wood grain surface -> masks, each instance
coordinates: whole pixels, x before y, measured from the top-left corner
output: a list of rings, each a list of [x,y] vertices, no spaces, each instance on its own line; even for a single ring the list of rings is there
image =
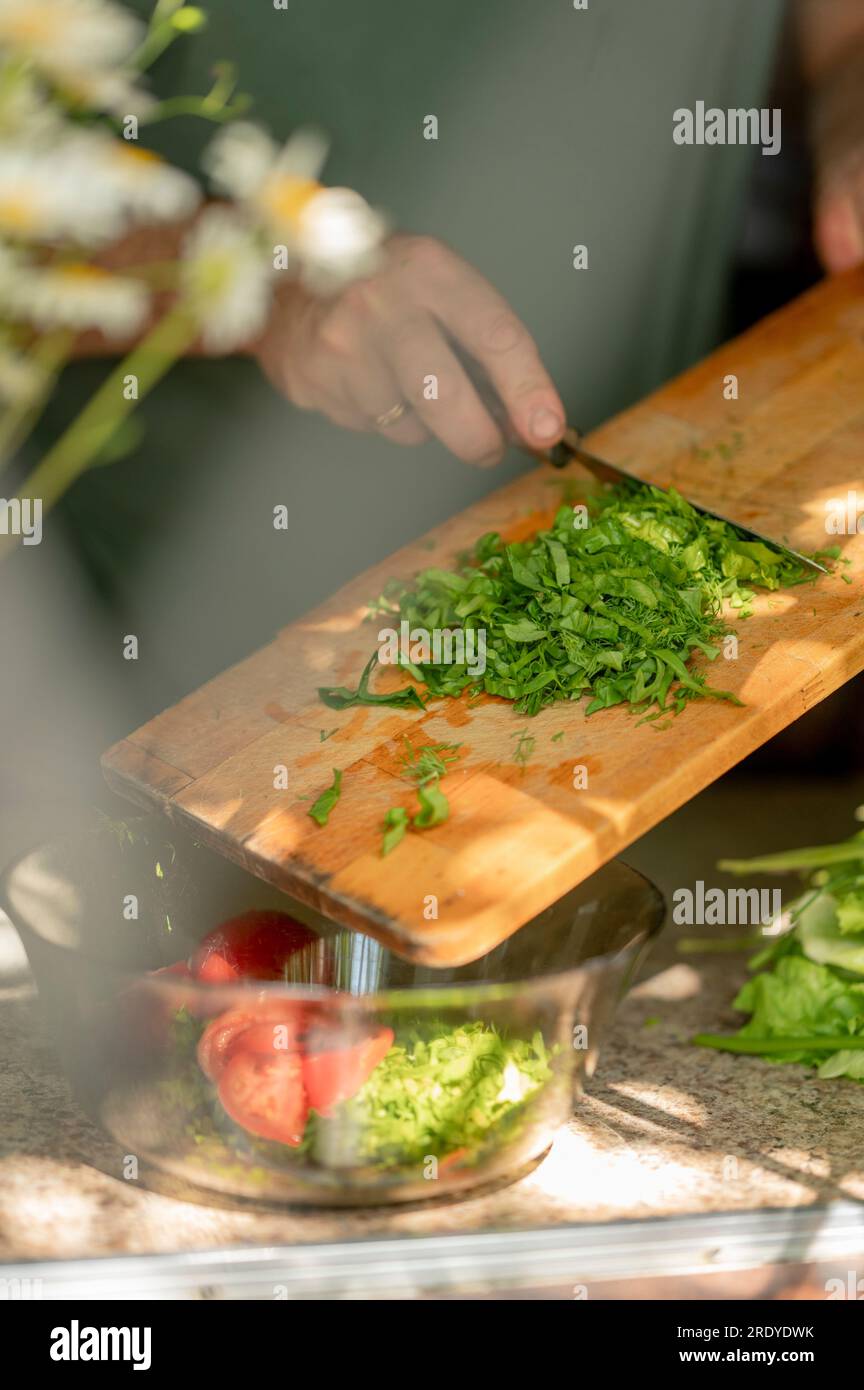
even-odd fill
[[[557,475],[540,466],[370,569],[246,660],[217,677],[107,751],[102,761],[108,784],[140,805],[160,808],[210,846],[339,922],[370,933],[414,960],[442,966],[476,959],[864,667],[864,534],[825,536],[825,501],[855,491],[864,510],[864,274],[856,272],[823,284],[593,433],[587,448],[802,550],[838,542],[850,564],[843,572],[785,592],[759,595],[750,619],[738,623],[739,653],[712,682],[734,691],[746,705],[696,701],[665,732],[641,725],[620,706],[585,719],[585,703],[558,704],[527,720],[501,699],[434,701],[425,712],[364,707],[334,713],[316,698],[319,685],[356,684],[382,624],[363,621],[367,605],[391,577],[408,577],[431,564],[447,567],[486,530],[521,539],[549,522],[560,499],[560,477],[584,478],[574,466]],[[394,804],[416,807],[414,792],[399,773],[405,734],[415,743],[459,742],[461,755],[443,784],[452,808],[448,822],[408,836],[386,860],[380,854],[382,816]],[[342,797],[325,828],[308,816],[309,805],[331,781],[333,768],[344,769]],[[379,673],[375,688],[404,685],[404,676],[390,669]],[[514,755],[523,730],[535,740],[524,766]],[[737,376],[739,399],[724,398],[724,377]],[[275,769],[287,767],[287,790],[274,787]],[[585,768],[587,785],[574,789],[576,767]]]

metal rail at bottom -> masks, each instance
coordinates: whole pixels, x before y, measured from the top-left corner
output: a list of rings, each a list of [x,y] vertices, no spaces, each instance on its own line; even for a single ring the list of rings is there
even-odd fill
[[[673,1276],[707,1275],[763,1267],[858,1261],[864,1267],[864,1206],[843,1202],[803,1209],[771,1209],[755,1213],[723,1213],[590,1225],[567,1225],[538,1229],[220,1249],[191,1252],[32,1262],[0,1266],[0,1295],[65,1300],[186,1299],[388,1299],[495,1296],[562,1297],[562,1290],[599,1282],[648,1281]]]

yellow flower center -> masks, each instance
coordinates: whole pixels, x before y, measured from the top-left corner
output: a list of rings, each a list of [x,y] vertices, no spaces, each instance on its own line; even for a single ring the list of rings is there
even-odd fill
[[[58,21],[62,22],[63,17],[57,6],[49,5],[40,12],[31,11],[10,16],[0,24],[0,36],[8,42],[26,47],[42,45],[55,38]]]
[[[269,219],[278,224],[296,224],[305,208],[314,196],[320,191],[321,185],[313,179],[302,179],[286,174],[279,174],[272,177],[265,182],[258,196],[258,200]]]
[[[24,234],[32,231],[36,224],[33,203],[22,196],[8,195],[0,199],[0,227],[14,234]]]
[[[154,151],[144,148],[137,148],[131,144],[122,144],[116,149],[117,158],[122,161],[127,161],[137,165],[150,167],[163,163],[162,159]]]
[[[111,273],[99,267],[86,263],[72,262],[57,268],[56,273],[58,277],[70,280],[74,284],[99,282],[103,283],[114,278]]]

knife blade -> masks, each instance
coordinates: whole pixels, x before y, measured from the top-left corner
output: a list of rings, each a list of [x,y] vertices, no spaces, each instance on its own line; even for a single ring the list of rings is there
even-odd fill
[[[646,485],[646,480],[631,472],[591,453],[582,446],[580,432],[568,426],[561,441],[549,451],[530,451],[536,456],[558,468],[564,467],[571,461],[578,462],[602,482],[616,483],[623,480]],[[701,514],[721,521],[752,538],[779,550],[807,569],[823,574],[829,573],[826,567],[817,561],[781,542],[777,541],[752,527],[735,520],[686,498],[687,503]],[[669,489],[659,488],[663,492]]]
[[[580,431],[568,425],[560,442],[548,450],[533,448],[517,436],[504,403],[480,364],[455,340],[449,339],[451,347],[485,406],[501,429],[507,442],[515,445],[532,456],[559,469],[576,460],[600,481],[614,484],[623,480],[657,487],[661,492],[668,490],[591,453],[582,447]],[[757,530],[711,509],[685,498],[689,505],[704,516],[723,522],[741,533],[782,552],[808,570],[822,575],[830,573],[824,565],[782,542],[777,541]]]

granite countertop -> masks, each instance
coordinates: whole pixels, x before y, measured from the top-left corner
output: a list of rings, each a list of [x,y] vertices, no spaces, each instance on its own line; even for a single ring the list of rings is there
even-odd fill
[[[333,1240],[353,1237],[497,1230],[675,1214],[804,1206],[841,1197],[864,1200],[864,1167],[860,1138],[864,1128],[864,1086],[850,1081],[821,1081],[809,1070],[696,1049],[687,1041],[696,1031],[728,1031],[737,1020],[729,1004],[747,968],[738,954],[682,954],[679,928],[669,927],[638,983],[620,1009],[595,1075],[571,1122],[539,1166],[518,1181],[464,1200],[358,1211],[256,1209],[181,1190],[150,1174],[140,1181],[125,1181],[120,1150],[92,1124],[70,1095],[13,933],[0,928],[0,1261],[60,1258]],[[726,778],[633,847],[627,858],[670,891],[676,883],[723,880],[710,872],[722,826],[724,854],[772,848],[801,837],[801,817],[820,814],[823,838],[849,833],[849,810],[862,798],[860,786],[813,788],[793,796],[782,787],[750,787]],[[688,869],[682,875],[681,854],[686,845]]]

